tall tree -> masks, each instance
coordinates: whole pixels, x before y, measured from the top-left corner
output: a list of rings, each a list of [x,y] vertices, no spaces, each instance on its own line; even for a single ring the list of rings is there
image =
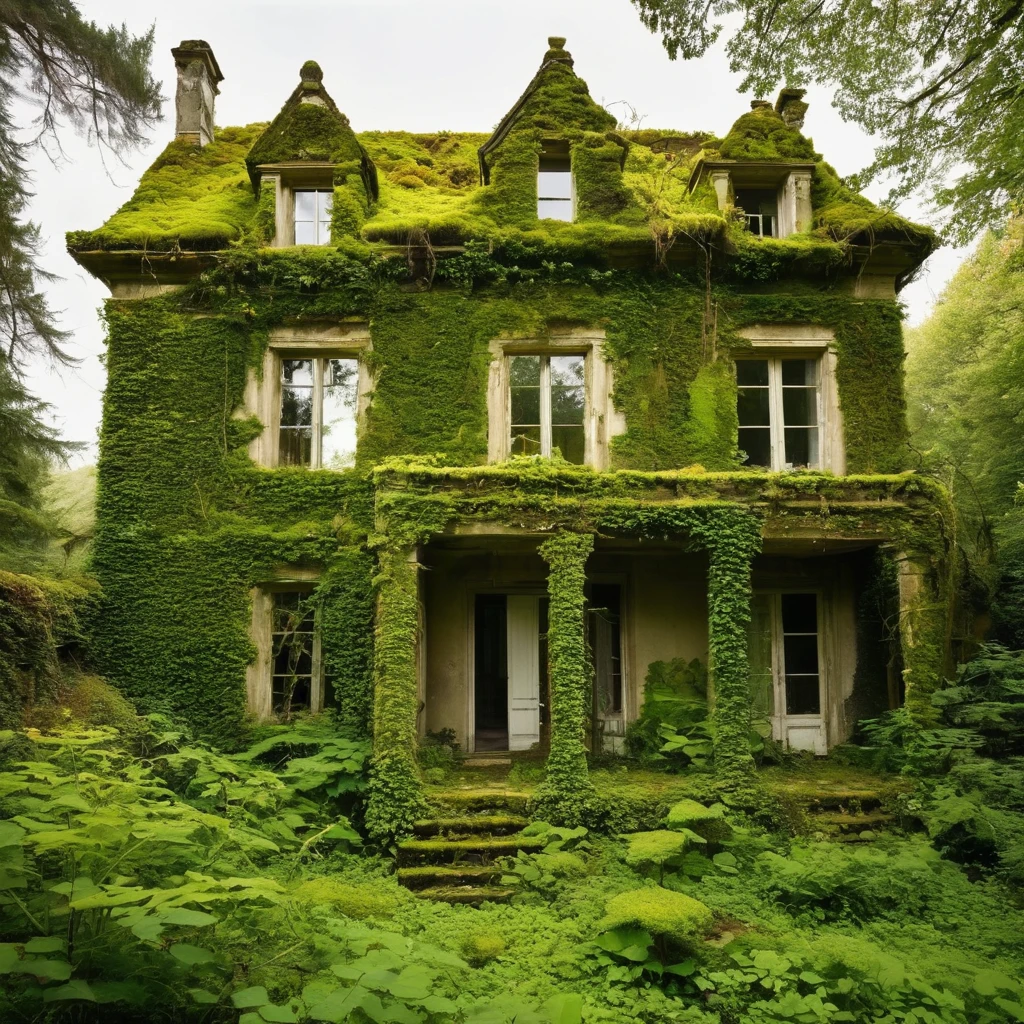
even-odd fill
[[[102,28],[84,18],[71,0],[0,0],[0,545],[40,526],[35,510],[35,487],[49,459],[67,450],[45,421],[46,405],[28,393],[24,385],[22,367],[27,357],[41,354],[60,364],[74,362],[66,348],[67,335],[60,328],[42,290],[54,278],[39,265],[39,228],[25,218],[31,196],[27,160],[34,147],[60,146],[59,135],[68,126],[88,136],[101,150],[119,157],[141,142],[160,115],[160,84],[152,79],[149,69],[154,34],[134,36],[123,26]],[[30,124],[16,124],[11,102],[16,96],[28,101],[38,113]]]
[[[892,203],[920,189],[949,214],[949,232],[954,241],[967,242],[981,227],[1001,225],[1010,210],[1024,199],[1024,0],[660,0],[631,0],[647,28],[660,33],[669,57],[698,58],[726,32],[731,69],[745,75],[740,89],[766,95],[779,84],[799,85],[811,82],[835,87],[834,104],[842,116],[882,139],[871,165],[857,175],[860,187],[874,178],[893,178]]]

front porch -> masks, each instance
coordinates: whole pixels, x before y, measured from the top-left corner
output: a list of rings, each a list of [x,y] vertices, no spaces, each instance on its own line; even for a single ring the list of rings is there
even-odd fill
[[[496,466],[464,469],[402,464],[384,466],[376,473],[380,565],[375,680],[375,769],[369,821],[382,812],[408,831],[424,805],[414,749],[425,733],[450,729],[469,752],[539,748],[547,753],[548,812],[582,821],[598,800],[587,777],[586,751],[620,750],[625,730],[643,704],[645,679],[651,664],[697,661],[708,667],[707,698],[717,777],[724,787],[744,785],[753,769],[748,740],[752,720],[765,715],[782,745],[821,753],[847,737],[855,720],[903,701],[919,710],[941,675],[948,646],[948,564],[937,490],[914,476],[843,478],[809,474],[599,473],[530,459]],[[897,610],[889,623],[898,656],[871,660],[872,644],[861,629],[865,560],[880,549],[890,561]]]

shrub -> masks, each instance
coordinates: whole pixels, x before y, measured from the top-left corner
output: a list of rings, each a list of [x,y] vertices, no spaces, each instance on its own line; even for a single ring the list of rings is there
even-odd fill
[[[684,799],[671,806],[666,819],[669,828],[675,830],[689,829],[710,843],[719,843],[727,841],[732,835],[732,828],[725,819],[723,804],[714,804],[708,807],[690,799]]]
[[[652,866],[659,868],[659,880],[663,878],[664,866],[674,858],[682,855],[689,842],[687,835],[681,832],[662,830],[639,832],[627,836],[628,847],[624,860],[630,867],[640,868]]]
[[[505,942],[503,936],[485,931],[468,936],[464,941],[462,947],[462,952],[465,959],[474,966],[480,966],[500,956],[505,951]]]
[[[599,926],[605,929],[634,926],[656,935],[666,936],[687,945],[702,937],[709,931],[713,921],[713,914],[706,905],[691,897],[659,887],[649,887],[624,892],[612,897],[606,904],[605,915]]]

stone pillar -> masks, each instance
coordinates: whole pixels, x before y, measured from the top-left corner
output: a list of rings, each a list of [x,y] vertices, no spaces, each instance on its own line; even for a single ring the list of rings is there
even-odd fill
[[[214,114],[215,98],[219,91],[218,87],[223,78],[211,47],[204,40],[184,40],[171,50],[177,71],[176,106],[176,137],[201,147],[211,142],[214,134]]]
[[[418,560],[415,546],[380,549],[375,632],[373,715],[373,751],[369,797],[366,819],[367,829],[374,838],[383,840],[410,832],[413,824],[424,808],[419,771],[416,756],[419,695],[417,666],[418,616]]]
[[[584,603],[585,565],[594,543],[593,535],[559,532],[540,545],[539,553],[549,566],[548,588],[549,596],[548,648],[549,671],[550,743],[546,778],[537,795],[538,813],[546,820],[575,827],[589,819],[595,796],[589,777],[584,742],[584,726],[591,700],[592,671],[585,632]]]
[[[729,201],[730,175],[728,171],[712,171],[710,175],[716,193],[719,210],[723,211],[727,208]]]
[[[793,171],[790,175],[790,186],[792,190],[794,202],[794,232],[801,233],[811,230],[812,225],[811,183],[812,179],[810,171]]]
[[[748,637],[752,584],[752,560],[760,546],[760,526],[758,520],[744,510],[735,510],[734,514],[709,525],[708,547],[709,555],[708,590],[709,665],[713,689],[712,716],[715,770],[720,779],[735,788],[743,785],[753,772],[754,764],[749,747],[751,720],[751,701],[748,659]]]
[[[899,602],[900,639],[903,661],[904,705],[918,724],[927,728],[938,723],[938,711],[931,703],[931,695],[938,688],[946,668],[949,639],[948,609],[933,569],[926,558],[904,553],[897,557]]]

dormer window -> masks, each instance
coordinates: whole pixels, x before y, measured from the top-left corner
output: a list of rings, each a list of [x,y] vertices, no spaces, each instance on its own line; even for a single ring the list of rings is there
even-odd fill
[[[774,189],[737,189],[735,193],[735,205],[744,213],[746,229],[758,237],[778,237],[779,190]]]
[[[537,190],[538,199],[537,210],[538,218],[559,220],[569,222],[574,221],[574,192],[568,143],[560,141],[545,141],[539,158]]]
[[[331,217],[333,198],[333,190],[305,190],[295,189],[294,194],[294,241],[296,245],[328,245],[331,240]]]

